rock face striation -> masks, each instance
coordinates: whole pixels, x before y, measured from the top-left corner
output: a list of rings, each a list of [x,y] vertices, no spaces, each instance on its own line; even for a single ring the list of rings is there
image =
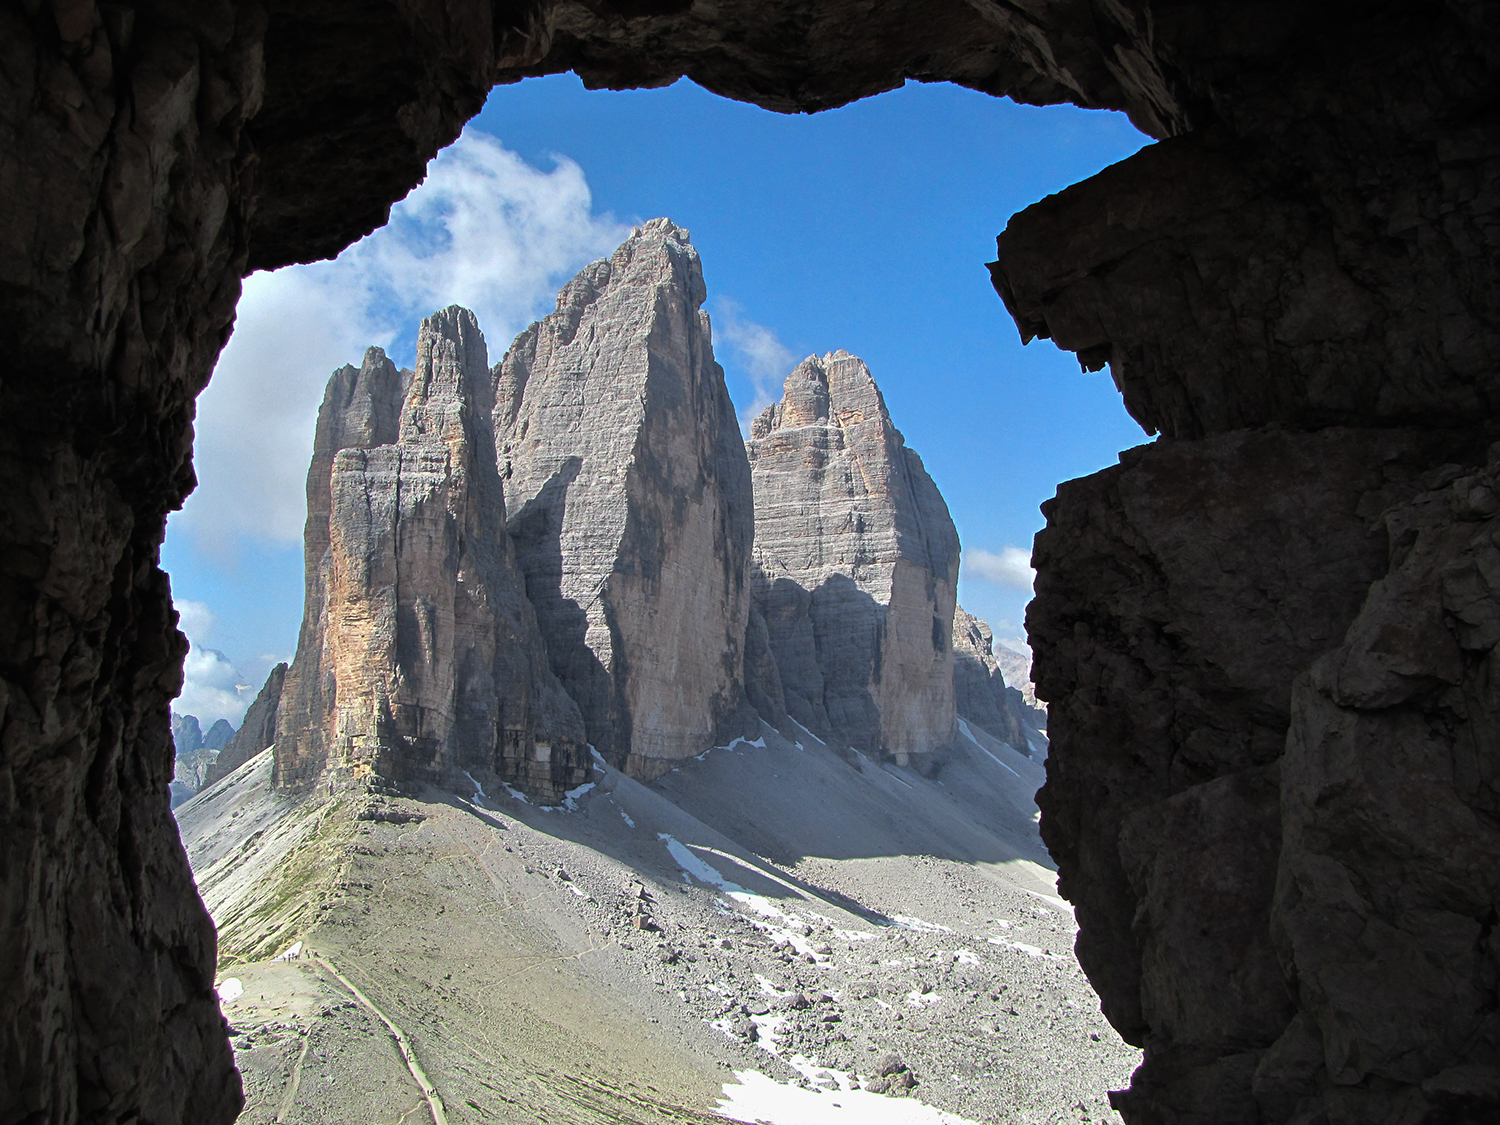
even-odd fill
[[[320,414],[308,488],[306,605],[298,652],[287,673],[276,720],[276,784],[292,788],[362,781],[455,785],[461,772],[511,781],[551,796],[583,780],[588,759],[579,712],[554,679],[504,524],[504,500],[495,461],[492,391],[484,339],[471,312],[454,307],[422,321],[415,372],[398,372],[380,349],[370,349],[361,368],[345,367],[332,376]]]
[[[288,664],[279,663],[272,668],[265,683],[246,713],[240,727],[223,747],[215,760],[204,773],[202,785],[206,787],[233,772],[251,758],[274,745],[281,696]]]
[[[954,694],[957,714],[1028,756],[1031,752],[1023,713],[1020,693],[1009,687],[995,656],[992,631],[988,625],[958,606],[953,620]]]
[[[748,452],[755,493],[754,585],[757,609],[765,628],[765,645],[777,668],[786,713],[813,733],[873,754],[923,755],[950,741],[955,733],[953,627],[960,545],[947,507],[916,454],[906,447],[864,362],[843,351],[805,360],[786,378],[783,400],[768,407],[753,424]]]
[[[644,779],[660,774],[670,763],[739,733],[751,717],[744,692],[744,648],[750,601],[748,571],[753,523],[749,467],[721,369],[713,358],[701,265],[685,231],[659,218],[635,230],[611,257],[588,266],[559,293],[556,311],[521,334],[494,370],[495,436],[511,537],[557,676],[581,710],[591,744],[606,758]]]

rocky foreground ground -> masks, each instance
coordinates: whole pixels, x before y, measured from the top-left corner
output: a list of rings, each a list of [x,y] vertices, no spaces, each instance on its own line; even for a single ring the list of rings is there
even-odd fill
[[[647,787],[603,765],[565,807],[542,809],[510,793],[347,794],[294,801],[269,788],[270,755],[262,755],[179,810],[200,887],[221,929],[219,980],[252,1122],[645,1122],[737,1119],[775,1123],[1114,1121],[1105,1092],[1124,1085],[1139,1057],[1106,1024],[1071,952],[1075,927],[1037,838],[1030,795],[1041,782],[1041,765],[974,730],[932,776],[830,751],[805,732],[787,741],[767,727],[760,741],[711,751]]]

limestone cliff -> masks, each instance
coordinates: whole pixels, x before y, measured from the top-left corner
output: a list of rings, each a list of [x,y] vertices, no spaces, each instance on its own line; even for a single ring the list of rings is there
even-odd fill
[[[1001,642],[996,642],[993,653],[997,664],[1005,678],[1009,690],[1015,692],[1023,714],[1029,723],[1042,729],[1046,728],[1047,716],[1045,704],[1037,697],[1031,675],[1032,657],[1029,651],[1019,651]]]
[[[334,785],[369,778],[399,783],[453,784],[461,771],[500,778],[549,797],[579,782],[588,768],[578,711],[555,683],[504,525],[504,501],[496,468],[491,420],[493,403],[485,343],[472,313],[455,307],[436,313],[421,324],[415,372],[399,373],[379,349],[370,349],[360,370],[348,366],[332,376],[320,416],[308,488],[306,609],[297,655],[286,675],[276,734],[276,783],[297,788],[326,778]]]
[[[1030,754],[1023,716],[1020,709],[1020,695],[1010,690],[994,653],[993,634],[988,625],[959,606],[955,610],[953,629],[955,707],[958,715],[1023,753]]]
[[[781,680],[786,711],[810,731],[872,753],[925,754],[952,739],[955,729],[952,633],[960,545],[945,503],[914,452],[907,449],[864,362],[841,351],[805,360],[786,379],[783,399],[757,417],[746,445],[755,491],[755,594]]]
[[[272,746],[275,741],[277,720],[284,681],[288,666],[284,663],[277,663],[269,674],[267,680],[246,713],[240,727],[223,747],[218,756],[203,774],[202,786],[206,787],[232,772],[251,758]]]
[[[660,218],[638,228],[611,257],[588,266],[559,293],[556,311],[521,334],[495,369],[495,428],[511,536],[549,647],[552,667],[582,711],[589,739],[604,756],[641,777],[656,776],[677,758],[699,753],[745,723],[744,647],[750,604],[747,573],[753,524],[749,468],[721,369],[713,358],[701,265],[685,231]]]

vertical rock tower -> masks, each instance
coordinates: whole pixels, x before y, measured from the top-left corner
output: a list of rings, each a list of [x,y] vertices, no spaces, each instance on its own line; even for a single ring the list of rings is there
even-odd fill
[[[272,669],[265,683],[246,713],[239,729],[225,745],[217,758],[205,771],[201,787],[205,788],[231,773],[249,760],[272,746],[276,740],[277,718],[288,664],[279,662]]]
[[[754,423],[747,447],[755,493],[755,595],[782,682],[786,712],[812,732],[870,752],[889,752],[899,759],[932,751],[952,738],[955,730],[952,632],[959,561],[958,537],[945,503],[917,455],[905,447],[866,364],[845,351],[805,359],[786,380],[783,400],[767,408]]]
[[[332,376],[320,414],[308,487],[306,607],[297,656],[286,675],[276,741],[276,783],[297,788],[326,776],[335,784],[363,778],[451,784],[461,770],[495,775],[550,796],[582,780],[588,765],[580,715],[553,677],[504,525],[504,501],[495,461],[492,390],[484,340],[472,313],[453,306],[422,321],[415,372],[398,372],[380,349],[370,348],[360,369],[345,367]]]
[[[1019,693],[1010,691],[993,650],[993,632],[987,624],[958,606],[955,611],[953,631],[955,707],[960,716],[1026,755],[1031,753],[1025,731]]]
[[[687,232],[662,218],[636,229],[610,258],[590,264],[560,292],[555,312],[522,333],[495,370],[495,425],[510,531],[557,675],[581,709],[591,743],[608,759],[642,778],[656,777],[675,759],[696,753],[743,726],[750,714],[743,687],[744,645],[749,609],[748,568],[753,522],[749,467],[720,366],[714,361],[701,266]]]

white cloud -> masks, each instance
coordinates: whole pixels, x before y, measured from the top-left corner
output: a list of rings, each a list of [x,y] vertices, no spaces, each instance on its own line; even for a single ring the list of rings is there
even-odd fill
[[[205,642],[212,633],[217,618],[205,603],[184,600],[173,604],[179,615],[179,629],[189,638],[189,649],[184,666],[184,687],[171,708],[178,714],[196,716],[205,732],[217,719],[224,718],[237,727],[254,694],[227,656],[221,651],[206,647]]]
[[[255,695],[250,685],[242,683],[240,674],[223,652],[190,643],[184,667],[184,687],[171,708],[178,714],[196,716],[205,731],[221,717],[237,727]]]
[[[454,302],[475,310],[495,361],[522,328],[548,310],[560,285],[585,262],[609,253],[628,233],[628,227],[593,213],[590,190],[579,165],[560,157],[550,172],[533,167],[488,135],[469,131],[434,160],[424,183],[393,209],[391,222],[333,260],[253,275],[246,280],[235,331],[199,404],[194,457],[200,485],[173,522],[203,549],[232,557],[238,536],[288,543],[300,542],[305,512],[304,484],[319,403],[329,374],[343,364],[359,364],[366,346],[410,340],[421,317]]]
[[[751,422],[770,404],[780,398],[785,379],[795,365],[796,355],[781,342],[773,330],[742,317],[740,305],[731,300],[719,297],[714,303],[712,314],[715,342],[727,346],[748,374],[754,391],[753,403],[739,413],[742,432],[748,435]]]
[[[1007,588],[1029,590],[1033,588],[1035,573],[1030,564],[1030,553],[1019,547],[1007,546],[998,554],[981,549],[965,550],[962,555],[962,569],[967,577],[984,581]]]
[[[179,615],[178,627],[191,642],[200,644],[205,643],[210,639],[217,619],[209,607],[203,602],[174,600],[174,607]]]

